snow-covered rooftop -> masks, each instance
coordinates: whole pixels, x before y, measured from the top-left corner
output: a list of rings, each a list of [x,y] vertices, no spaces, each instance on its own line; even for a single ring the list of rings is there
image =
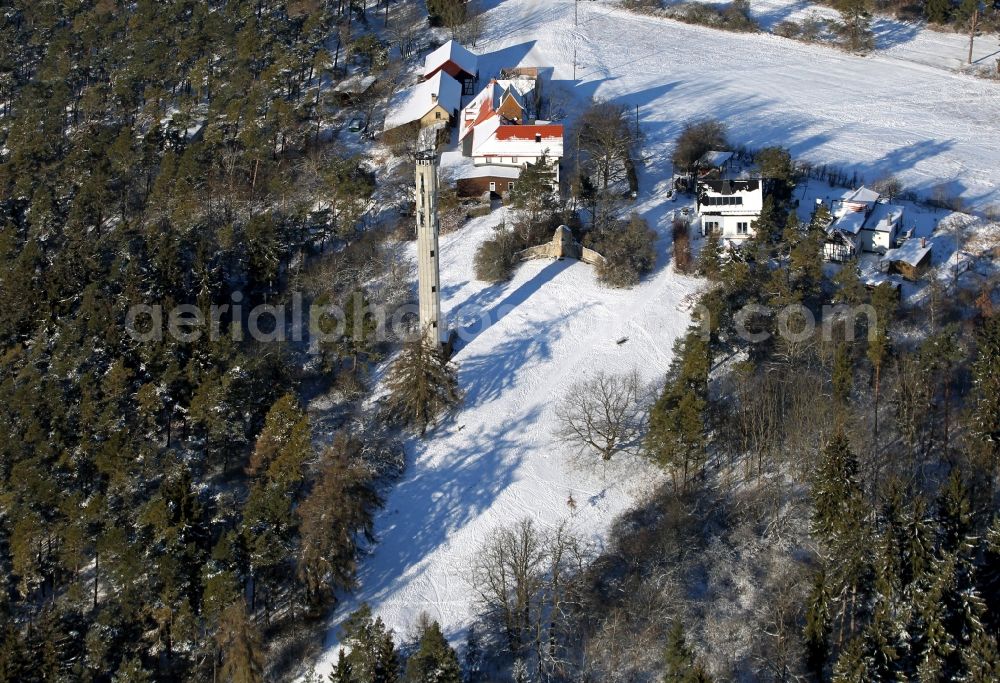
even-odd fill
[[[509,80],[491,80],[463,110],[460,119],[459,141],[463,139],[476,127],[491,117],[496,115],[503,102],[509,99],[516,103],[523,116],[526,110],[526,98],[534,89],[534,81],[528,77]]]
[[[909,239],[900,246],[896,248],[888,250],[881,260],[886,263],[893,262],[902,262],[914,267],[918,266],[923,260],[932,250],[932,246],[931,242],[923,239]]]
[[[376,82],[377,78],[372,75],[356,74],[341,82],[332,90],[336,93],[349,94],[360,94],[365,92]]]
[[[880,193],[863,186],[857,189],[847,192],[842,196],[842,201],[846,203],[861,203],[872,204],[878,201],[881,197]]]
[[[880,204],[876,204],[866,224],[866,229],[873,230],[877,232],[891,232],[899,227],[901,222],[904,210],[902,206],[889,204]]]
[[[477,73],[478,57],[455,40],[450,40],[426,56],[424,64],[424,76],[429,77],[433,75],[449,62],[453,63],[463,71],[473,76]]]
[[[493,117],[474,128],[472,151],[472,155],[477,157],[490,156],[514,156],[523,157],[540,156],[543,151],[549,158],[561,158],[563,154],[563,126],[556,124],[502,125],[498,117]]]
[[[461,97],[461,84],[445,72],[439,71],[429,79],[399,93],[389,105],[384,128],[389,130],[420,119],[439,105],[451,114],[459,109]]]
[[[852,235],[857,235],[864,225],[868,215],[864,211],[858,210],[850,210],[841,214],[831,225],[830,230],[835,230]]]

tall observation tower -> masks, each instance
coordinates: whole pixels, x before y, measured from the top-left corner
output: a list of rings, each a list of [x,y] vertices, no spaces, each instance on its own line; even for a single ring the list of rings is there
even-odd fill
[[[448,336],[444,323],[441,319],[438,239],[439,230],[438,209],[438,157],[433,151],[423,151],[416,154],[416,218],[418,282],[419,320],[422,333],[426,335],[427,341],[439,347],[447,342]]]

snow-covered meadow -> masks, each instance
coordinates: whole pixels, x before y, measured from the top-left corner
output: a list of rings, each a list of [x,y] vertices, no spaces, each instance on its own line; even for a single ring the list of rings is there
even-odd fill
[[[639,286],[626,292],[600,287],[590,267],[573,261],[523,263],[510,283],[490,286],[473,278],[473,253],[503,212],[474,220],[441,240],[443,308],[465,332],[454,359],[466,398],[464,406],[426,439],[407,442],[407,471],[390,493],[376,524],[377,543],[359,567],[359,588],[331,616],[326,650],[315,668],[324,674],[335,659],[337,624],[363,600],[404,639],[422,611],[439,621],[448,636],[456,640],[473,616],[474,593],[468,581],[471,556],[489,531],[528,515],[545,527],[571,516],[574,527],[599,544],[612,519],[656,483],[660,474],[638,459],[623,458],[606,469],[580,466],[572,450],[554,436],[553,409],[572,382],[598,371],[623,372],[636,369],[647,383],[660,379],[670,363],[672,345],[689,323],[685,301],[701,281],[676,274],[670,264],[669,222],[674,205],[664,197],[672,142],[687,120],[712,116],[728,124],[732,143],[757,147],[776,143],[789,148],[795,157],[855,170],[868,181],[893,173],[911,190],[929,196],[939,185],[977,210],[1000,204],[1000,86],[955,73],[933,57],[933,37],[912,37],[910,52],[898,45],[867,58],[767,35],[734,34],[627,13],[600,2],[580,1],[578,26],[572,0],[489,0],[486,37],[476,47],[483,79],[512,64],[544,67],[549,96],[565,98],[567,108],[597,97],[635,107],[644,137],[639,196],[634,207],[661,233],[658,269]],[[573,515],[566,501],[571,493],[577,505]]]

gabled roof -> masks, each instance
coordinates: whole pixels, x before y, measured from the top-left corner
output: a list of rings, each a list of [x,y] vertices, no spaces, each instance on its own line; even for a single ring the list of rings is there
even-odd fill
[[[492,117],[474,129],[471,155],[475,157],[494,156],[539,156],[543,153],[553,159],[563,157],[563,126],[554,124],[514,125],[503,125],[498,117]]]
[[[831,225],[829,230],[837,230],[846,234],[857,235],[864,225],[867,218],[866,212],[859,210],[850,210],[840,215]]]
[[[884,204],[876,204],[866,224],[865,229],[880,232],[891,232],[898,228],[903,215],[903,206]]]
[[[525,83],[528,79],[508,80],[497,80],[493,79],[463,110],[460,119],[459,140],[463,140],[472,129],[496,114],[505,101],[514,101],[524,117],[526,109],[525,96],[533,90],[533,81],[530,87]]]
[[[440,71],[431,78],[399,93],[389,105],[384,127],[386,131],[419,120],[439,105],[451,114],[459,109],[461,97],[461,85],[447,73]]]
[[[917,238],[911,238],[905,242],[899,247],[887,251],[881,260],[884,262],[902,262],[914,267],[919,266],[930,253],[932,250],[931,242]]]
[[[365,75],[358,73],[344,80],[334,87],[333,92],[340,94],[362,94],[368,90],[377,80],[376,76],[370,75]]]
[[[465,48],[460,43],[450,40],[426,56],[424,67],[424,77],[428,78],[436,73],[449,61],[471,76],[476,76],[478,65],[478,57]]]
[[[878,201],[881,197],[880,193],[863,186],[855,190],[845,193],[842,198],[842,202],[853,203],[865,203],[872,204]]]

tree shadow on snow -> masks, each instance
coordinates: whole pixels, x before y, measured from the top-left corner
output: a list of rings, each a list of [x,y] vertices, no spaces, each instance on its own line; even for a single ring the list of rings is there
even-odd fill
[[[357,590],[333,613],[327,638],[328,647],[336,644],[341,621],[364,600],[375,609],[403,584],[416,581],[415,567],[469,523],[494,504],[497,498],[513,481],[513,474],[521,464],[524,446],[518,425],[537,419],[540,407],[536,408],[487,432],[450,430],[447,435],[451,442],[443,456],[427,458],[423,444],[418,444],[416,457],[409,460],[405,478],[394,487],[377,519],[375,533],[378,539],[371,552],[360,564]],[[427,604],[428,611],[433,612],[434,604]],[[436,439],[445,436],[437,432]]]
[[[524,303],[547,282],[551,280],[572,264],[573,260],[551,261],[530,279],[523,283],[498,303],[494,304],[510,284],[505,282],[484,288],[453,308],[449,313],[449,319],[455,323],[457,339],[455,345],[456,353],[485,331],[501,320],[515,308]]]
[[[465,405],[469,407],[478,406],[498,398],[515,384],[520,371],[531,364],[548,362],[551,358],[551,346],[562,335],[560,328],[564,319],[571,317],[591,304],[579,303],[570,309],[560,313],[559,317],[551,320],[529,322],[515,337],[511,337],[483,353],[461,359],[459,363],[459,381],[465,392]]]

